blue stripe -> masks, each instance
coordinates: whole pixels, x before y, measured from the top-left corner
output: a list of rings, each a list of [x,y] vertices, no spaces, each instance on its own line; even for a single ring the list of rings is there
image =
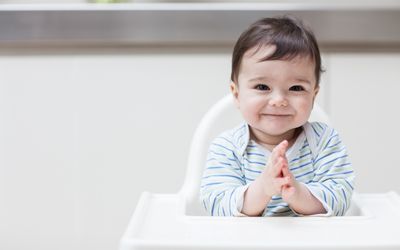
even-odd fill
[[[263,157],[266,157],[266,155],[257,153],[249,153],[251,152],[247,153],[247,155],[255,155]]]
[[[304,176],[309,174],[313,173],[313,170],[310,171],[305,173],[298,176],[295,176],[296,179]]]
[[[215,215],[214,214],[214,210],[216,199],[216,197],[215,197],[212,204],[211,212],[211,216]]]
[[[289,208],[288,210],[280,211],[272,211],[274,210],[268,212],[275,214],[276,215],[281,215],[287,213],[293,213],[291,209]]]
[[[234,167],[230,165],[228,167],[226,166],[210,166],[205,169],[226,169],[238,171],[241,171],[241,168],[239,167]]]
[[[215,185],[224,184],[224,182],[216,182],[212,183],[208,183],[201,186],[201,188],[203,188],[207,186],[211,186]]]
[[[343,175],[349,174],[355,172],[352,170],[344,172],[337,173],[329,174],[325,175],[327,176],[330,176]]]
[[[330,138],[326,144],[324,148],[325,150],[329,145],[329,144],[333,138],[337,137],[339,135],[337,134],[336,134]]]
[[[211,153],[222,156],[227,157],[226,155],[222,153],[218,153],[214,151],[210,150],[210,154]]]
[[[222,139],[229,143],[230,144],[235,148],[236,151],[237,149],[237,148],[235,144],[224,137],[218,137],[215,139]]]
[[[297,167],[291,168],[289,169],[292,171],[302,168],[308,165],[312,164],[312,161],[311,161],[307,163],[305,163]]]
[[[214,143],[212,143],[212,145],[221,147],[231,152],[238,162],[240,162],[237,156],[236,156],[234,151],[222,145]]]
[[[252,183],[255,179],[250,178],[246,176],[245,175],[245,180],[252,181]]]
[[[284,207],[289,207],[287,204],[285,205],[268,205],[267,208],[271,208]]]
[[[351,165],[351,163],[346,163],[339,165],[335,166],[336,168],[340,168],[346,166]]]
[[[234,151],[220,144],[214,143],[212,143],[212,145],[221,147],[227,150],[233,154],[234,152]]]
[[[338,184],[334,179],[330,179],[330,182],[331,180],[334,184]]]
[[[337,151],[330,152],[329,154],[325,155],[318,159],[316,159],[314,163],[316,164],[317,162],[333,154],[339,153],[344,150],[345,150],[344,146],[343,148]],[[345,156],[347,156],[346,154]]]
[[[315,124],[321,128],[321,130],[325,130],[324,126],[323,128],[322,125],[319,123],[317,123]]]
[[[217,194],[214,198],[213,204],[211,208],[211,216],[215,215],[214,214],[215,203],[218,197],[219,196],[224,192],[220,192],[222,193]]]
[[[306,156],[311,155],[311,151],[309,151],[309,152],[303,155],[299,156],[299,157],[294,159],[291,161],[290,162],[290,163],[294,163],[293,162],[305,157]]]
[[[330,192],[336,200],[337,202],[338,200],[336,196],[332,190],[328,187],[322,183],[320,183],[321,185],[325,187],[329,192],[330,190]]]
[[[226,167],[220,166],[210,166],[205,169],[226,169]]]
[[[308,142],[306,142],[302,147],[301,149],[303,149],[308,146],[309,146]]]
[[[248,163],[261,165],[265,165],[266,163],[261,162],[251,161],[246,158],[245,159]]]
[[[260,174],[262,171],[252,170],[253,169],[243,168],[247,171],[252,172]]]
[[[321,173],[316,173],[315,176],[320,176],[325,174],[330,171],[329,167],[327,170]]]
[[[315,135],[316,133],[319,138],[320,136],[314,127],[315,126],[311,126],[315,133]]]
[[[344,179],[345,182],[349,185],[352,190],[354,190],[354,188],[350,183],[349,181],[348,183],[348,181]]]
[[[347,207],[347,196],[343,188],[341,189],[345,199],[344,199],[346,207]]]
[[[202,179],[214,178],[221,177],[225,177],[234,178],[240,180],[242,183],[243,179],[239,177],[234,175],[221,174],[217,174],[215,175],[203,176]]]
[[[338,141],[337,143],[331,146],[327,147],[328,148],[332,148],[336,146],[337,146],[337,145],[342,143],[342,141]]]
[[[343,216],[345,213],[345,209],[346,209],[343,205],[342,208],[340,216]]]
[[[339,159],[345,158],[348,156],[346,155],[342,155],[344,156],[340,156],[336,158],[324,163],[318,167],[318,171],[319,170],[324,166],[333,162]]]
[[[217,163],[225,166],[221,166],[224,168],[229,167],[233,167],[231,163],[229,163],[221,162],[215,159],[213,159],[213,161],[217,161],[215,162]],[[212,160],[210,160],[206,161],[208,162]]]
[[[218,162],[219,164],[228,165],[226,166],[231,166],[231,163],[222,162],[218,159],[214,158],[209,158],[211,159],[207,159],[207,162],[212,161],[213,161],[213,160]]]
[[[228,157],[228,156],[222,153],[218,153],[211,150],[210,149],[210,153],[211,153],[222,156],[226,157],[227,159],[231,161],[235,161],[236,163],[236,160]]]

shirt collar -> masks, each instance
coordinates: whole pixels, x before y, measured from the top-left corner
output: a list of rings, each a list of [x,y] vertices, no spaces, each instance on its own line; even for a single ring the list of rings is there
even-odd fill
[[[249,143],[250,136],[249,127],[247,123],[247,122],[244,121],[234,129],[233,134],[234,132],[233,136],[234,140],[238,146],[238,153],[242,156],[243,156]]]
[[[250,136],[249,125],[244,121],[234,129],[233,136],[234,140],[237,144],[235,145],[238,145],[238,152],[242,157],[245,153],[250,140]],[[294,144],[299,144],[298,141],[304,141],[304,140],[307,136],[302,134],[305,132],[306,128],[309,123],[307,122],[303,127],[303,131],[301,135],[296,139],[296,143]],[[291,152],[296,151],[291,148],[289,151]]]

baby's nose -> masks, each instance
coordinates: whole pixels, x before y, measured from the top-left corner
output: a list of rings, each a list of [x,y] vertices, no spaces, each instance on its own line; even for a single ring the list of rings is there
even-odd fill
[[[282,107],[286,107],[288,104],[288,102],[285,96],[281,93],[275,93],[271,95],[271,99],[270,99],[269,103],[271,106]]]

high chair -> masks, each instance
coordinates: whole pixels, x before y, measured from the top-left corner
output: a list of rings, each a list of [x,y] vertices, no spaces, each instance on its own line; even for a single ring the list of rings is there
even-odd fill
[[[341,217],[315,217],[311,216],[299,217],[215,217],[207,216],[199,200],[200,183],[209,145],[213,139],[222,131],[233,127],[240,122],[239,112],[234,108],[232,95],[227,95],[214,105],[202,119],[195,132],[190,149],[186,176],[182,187],[178,193],[172,194],[156,194],[144,192],[141,196],[127,228],[120,242],[120,250],[163,249],[194,249],[198,250],[227,249],[268,249],[291,250],[297,249],[310,250],[338,250],[369,249],[379,250],[400,249],[400,238],[397,229],[400,224],[400,196],[394,192],[371,194],[353,194],[352,203],[346,215]],[[309,121],[320,121],[329,124],[329,118],[319,106],[315,104]]]

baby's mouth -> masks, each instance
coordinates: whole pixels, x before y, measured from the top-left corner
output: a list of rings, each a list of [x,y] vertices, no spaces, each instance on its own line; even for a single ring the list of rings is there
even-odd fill
[[[261,114],[267,116],[272,116],[281,117],[290,116],[290,114],[286,114],[276,113],[268,113],[264,114]]]

